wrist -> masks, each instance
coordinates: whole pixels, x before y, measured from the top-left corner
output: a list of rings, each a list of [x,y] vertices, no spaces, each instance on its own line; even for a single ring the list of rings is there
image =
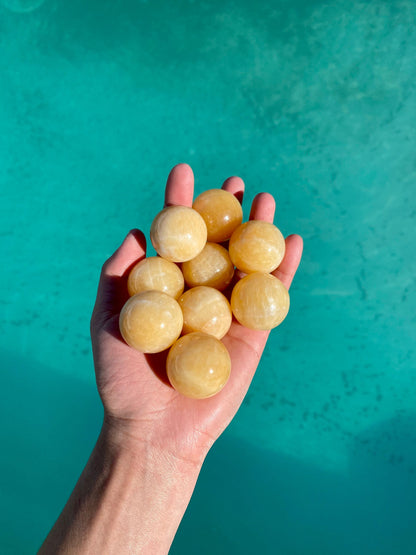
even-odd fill
[[[180,457],[143,438],[138,442],[135,433],[132,438],[122,429],[115,427],[113,423],[104,422],[97,444],[99,456],[108,469],[104,472],[108,477],[108,487],[114,491],[114,500],[111,519],[115,517],[124,523],[131,521],[131,530],[130,545],[136,545],[139,553],[156,555],[168,553],[171,544],[191,498],[203,461],[191,461]]]
[[[199,473],[206,456],[214,441],[206,436],[192,440],[184,435],[178,438],[168,430],[163,422],[160,427],[157,422],[134,422],[109,415],[106,411],[99,439],[100,444],[105,446],[107,450],[111,449],[128,454],[134,459],[138,458],[143,460],[143,458],[158,459],[173,467],[177,467],[179,471]]]
[[[193,461],[183,460],[145,440],[137,441],[136,437],[131,438],[122,430],[105,421],[93,452],[67,504],[38,553],[68,554],[105,553],[109,555],[127,553],[139,553],[143,555],[166,555],[192,495],[201,465]]]

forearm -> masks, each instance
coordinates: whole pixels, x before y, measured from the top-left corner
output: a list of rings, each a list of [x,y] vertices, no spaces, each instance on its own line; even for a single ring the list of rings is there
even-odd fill
[[[168,553],[171,543],[191,497],[201,465],[183,461],[144,445],[138,448],[124,448],[121,443],[113,441],[104,427],[89,460],[67,504],[41,548],[38,555],[53,554],[91,554],[110,555],[139,554],[160,555]]]

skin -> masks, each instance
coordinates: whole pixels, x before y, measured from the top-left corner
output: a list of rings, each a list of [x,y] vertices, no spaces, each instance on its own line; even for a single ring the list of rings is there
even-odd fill
[[[210,448],[234,417],[246,394],[263,352],[269,333],[245,328],[235,321],[223,341],[231,356],[232,366],[231,376],[223,390],[214,397],[201,400],[189,399],[176,392],[167,381],[165,369],[166,352],[155,355],[145,355],[129,347],[121,337],[118,323],[120,311],[127,298],[127,278],[131,267],[146,256],[146,241],[142,232],[136,229],[130,231],[120,247],[103,265],[96,301],[91,320],[91,334],[97,385],[104,408],[104,422],[97,444],[71,497],[39,553],[148,553],[154,555],[167,553],[188,503],[204,459]],[[164,204],[192,206],[194,183],[193,171],[187,164],[179,164],[173,168],[168,177]],[[273,273],[289,288],[301,259],[303,243],[299,235],[291,235],[286,238],[286,254],[279,268]],[[249,218],[274,222],[275,199],[267,193],[260,193],[254,198]],[[221,187],[231,192],[241,201],[244,191],[244,182],[238,177],[229,177]]]

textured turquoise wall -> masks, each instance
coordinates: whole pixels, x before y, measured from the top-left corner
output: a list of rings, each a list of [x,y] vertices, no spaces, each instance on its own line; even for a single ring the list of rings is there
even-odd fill
[[[88,325],[100,268],[131,227],[141,227],[148,236],[152,216],[161,208],[165,179],[174,164],[187,161],[195,172],[197,192],[220,185],[230,175],[240,175],[246,182],[245,214],[255,193],[266,190],[277,196],[277,224],[284,234],[299,232],[305,240],[305,256],[291,291],[291,313],[273,334],[249,394],[235,420],[208,457],[189,508],[172,549],[172,554],[408,555],[416,553],[416,366],[415,343],[416,87],[416,1],[218,1],[0,0],[0,234],[2,269],[0,273],[0,360],[2,380],[0,408],[0,552],[5,555],[33,553],[58,515],[88,457],[100,427],[101,407],[95,389]]]

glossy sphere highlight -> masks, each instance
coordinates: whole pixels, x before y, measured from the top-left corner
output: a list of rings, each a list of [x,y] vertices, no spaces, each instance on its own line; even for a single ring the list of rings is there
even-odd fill
[[[181,271],[176,264],[159,257],[150,257],[142,260],[135,265],[130,272],[127,285],[129,294],[131,296],[140,292],[148,290],[155,290],[163,292],[178,300],[184,289],[184,279]]]
[[[219,340],[227,333],[231,325],[232,319],[232,314],[230,304],[224,295],[217,290],[210,287],[200,286],[188,290],[182,295],[178,301],[183,313],[184,324],[183,331],[185,334],[198,331],[213,335]]]
[[[200,399],[213,396],[223,388],[229,378],[231,367],[231,360],[228,352],[223,343],[214,337],[203,333],[196,332],[183,336],[171,347],[167,359],[167,375],[172,386],[180,393],[188,397]]]
[[[206,224],[208,232],[208,242],[223,242],[229,239],[236,228],[241,224],[243,216],[241,205],[235,196],[230,192],[220,189],[211,189],[200,194],[195,200],[192,207],[199,212],[203,218]]]
[[[156,291],[145,291],[132,296],[124,305],[120,314],[119,323],[121,335],[128,345],[144,353],[155,353],[163,351],[172,345],[180,335],[183,324],[182,312],[176,300],[164,293]]]
[[[234,274],[234,266],[231,260],[228,252],[225,248],[218,244],[208,242],[200,254],[191,260],[183,263],[182,268],[183,276],[188,286],[193,287],[201,285],[212,287],[221,291],[230,283]]]
[[[285,243],[284,238],[279,229],[271,223],[258,220],[253,220],[240,225],[234,232],[229,243],[229,253],[232,261],[237,268],[245,273],[258,272],[269,273],[276,269],[283,259],[285,252]]]
[[[265,330],[269,330],[279,325],[284,319],[288,313],[290,301],[288,291],[279,279],[269,274],[257,273],[258,272],[249,274],[240,280],[235,286],[232,292],[231,299],[231,306],[233,314],[240,324],[252,329]]]
[[[189,207],[183,206],[169,206],[160,212],[153,221],[150,232],[151,241],[158,254],[164,258],[172,262],[183,262],[191,259],[198,255],[202,250],[207,240],[207,231],[205,223],[203,219],[198,212]]]

